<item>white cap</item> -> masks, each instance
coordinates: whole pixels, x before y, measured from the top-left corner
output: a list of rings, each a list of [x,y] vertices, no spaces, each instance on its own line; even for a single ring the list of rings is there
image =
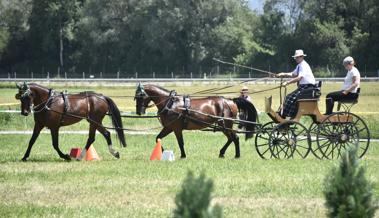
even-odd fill
[[[343,65],[350,64],[354,64],[354,60],[353,57],[349,56],[345,58],[344,57],[343,64]]]
[[[294,55],[292,57],[294,58],[302,56],[307,56],[306,53],[305,55],[303,50],[296,50]]]

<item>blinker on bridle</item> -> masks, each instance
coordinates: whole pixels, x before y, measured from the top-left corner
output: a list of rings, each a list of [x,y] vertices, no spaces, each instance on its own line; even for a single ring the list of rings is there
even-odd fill
[[[21,93],[17,93],[15,96],[15,98],[19,100],[20,99],[27,97],[29,97],[31,93],[30,87],[28,86],[26,82],[25,81],[22,85],[18,84],[16,84],[17,87]]]

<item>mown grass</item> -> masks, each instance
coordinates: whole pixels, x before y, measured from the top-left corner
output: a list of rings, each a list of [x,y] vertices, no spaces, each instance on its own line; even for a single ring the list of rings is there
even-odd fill
[[[26,163],[19,161],[23,154],[30,136],[10,135],[2,135],[0,145],[0,217],[102,217],[106,216],[123,217],[166,217],[170,215],[174,206],[173,200],[188,169],[199,173],[204,170],[207,176],[212,178],[215,183],[214,201],[224,206],[224,217],[325,217],[324,199],[322,194],[324,178],[330,168],[337,165],[338,161],[321,161],[310,156],[304,160],[261,160],[256,153],[253,144],[253,140],[247,141],[241,140],[242,159],[234,159],[234,146],[230,146],[225,159],[218,159],[218,152],[225,140],[222,134],[217,133],[187,132],[185,136],[187,159],[170,162],[152,162],[147,160],[154,145],[155,135],[127,135],[128,148],[115,147],[121,152],[121,160],[115,160],[107,150],[105,141],[99,134],[95,143],[96,150],[103,160],[94,162],[66,162],[60,159],[52,147],[49,134],[41,134],[31,154],[30,161]],[[378,143],[373,143],[362,162],[367,169],[367,175],[371,182],[375,182],[374,189],[377,197],[379,193],[379,152]],[[71,147],[82,147],[86,140],[87,135],[75,135],[63,134],[60,138],[60,147],[67,153]],[[163,140],[164,148],[173,150],[175,154],[179,155],[175,137],[171,135]]]
[[[241,138],[241,159],[234,160],[234,145],[230,146],[225,159],[218,159],[218,152],[227,139],[220,133],[188,132],[184,134],[188,159],[171,162],[152,162],[148,160],[156,136],[155,132],[142,135],[126,135],[128,148],[115,147],[121,152],[121,160],[116,160],[108,152],[105,140],[99,134],[94,144],[102,160],[95,162],[66,162],[60,159],[52,147],[49,134],[41,134],[32,151],[30,161],[26,163],[19,161],[26,150],[30,135],[0,135],[0,217],[167,217],[171,214],[174,204],[174,198],[188,170],[199,172],[203,171],[215,181],[214,203],[223,205],[225,217],[325,217],[324,199],[322,194],[324,178],[332,167],[337,165],[339,161],[320,161],[310,155],[306,160],[261,160],[256,153],[253,140],[245,141]],[[379,83],[364,83],[362,87],[362,92],[359,104],[352,109],[364,118],[374,136],[379,136],[379,118],[378,109]],[[93,90],[113,97],[119,107],[124,111],[135,111],[133,99],[114,96],[134,95],[134,87],[74,87],[56,86],[60,90],[66,89],[70,92]],[[367,176],[374,184],[374,195],[379,196],[379,143],[373,142],[361,163],[367,170]],[[18,114],[10,114],[0,113],[0,130],[32,130],[33,122],[32,116],[24,117]],[[87,139],[87,135],[60,134],[60,148],[67,153],[72,147],[83,147]],[[156,119],[123,119],[124,126],[137,129],[153,127],[160,124]],[[279,102],[277,91],[252,95],[254,102],[262,112],[264,108],[264,96],[274,95],[274,109]],[[0,90],[0,104],[17,102],[14,98],[15,90],[4,85]],[[180,93],[190,93],[210,87],[196,85],[180,87],[171,86],[165,88],[175,89]],[[177,157],[180,153],[173,134],[163,140],[164,148],[173,150]],[[87,130],[88,125],[85,121],[73,126],[61,128],[63,130]],[[342,84],[324,84],[322,93],[337,89]],[[251,84],[251,92],[275,86],[263,84]],[[269,118],[263,112],[260,117],[261,123],[269,122]],[[0,109],[18,109],[19,105],[3,106]],[[321,112],[324,109],[323,98],[320,102]],[[110,121],[106,117],[105,124],[110,126]],[[239,92],[236,87],[229,90]]]

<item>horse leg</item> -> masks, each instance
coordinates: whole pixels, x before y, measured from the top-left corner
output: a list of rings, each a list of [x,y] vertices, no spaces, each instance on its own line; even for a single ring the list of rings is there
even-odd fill
[[[113,149],[111,138],[111,136],[110,132],[105,129],[104,127],[100,126],[98,126],[97,129],[104,137],[106,139],[108,146],[109,151],[112,155],[118,159],[120,158],[119,152],[117,152],[117,151]]]
[[[66,154],[63,153],[59,148],[58,140],[59,136],[59,128],[52,128],[51,131],[52,140],[54,149],[55,149],[60,157],[66,160],[71,160],[70,155]]]
[[[40,132],[43,128],[43,126],[37,123],[35,123],[32,136],[29,142],[28,148],[27,149],[22,159],[22,161],[27,161],[27,159],[29,156],[32,148],[34,144],[40,133]]]
[[[225,136],[226,136],[228,140],[225,145],[224,145],[220,151],[219,156],[220,158],[224,158],[224,155],[228,147],[233,141],[233,140],[230,134],[228,134],[230,133],[225,131],[223,132]]]
[[[235,145],[235,158],[240,158],[240,148],[239,139],[238,135],[234,132],[232,132],[231,135],[232,135],[232,139]]]
[[[172,132],[173,131],[167,128],[163,128],[156,138],[156,142],[159,140],[157,139],[162,139],[166,136]],[[162,153],[164,150],[163,145],[162,147]]]
[[[90,123],[89,134],[89,138],[88,136],[87,142],[79,157],[78,156],[77,160],[80,161],[85,157],[87,151],[91,145],[95,140],[95,137],[97,126],[96,124]]]
[[[175,131],[175,133],[178,143],[181,153],[181,158],[186,158],[186,156],[184,148],[184,142],[182,132],[180,129],[179,131]]]

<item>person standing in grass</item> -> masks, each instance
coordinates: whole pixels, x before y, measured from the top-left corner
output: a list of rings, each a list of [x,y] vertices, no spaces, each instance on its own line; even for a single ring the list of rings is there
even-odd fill
[[[281,85],[286,86],[293,83],[298,83],[298,88],[294,91],[286,96],[286,98],[284,102],[283,109],[280,115],[284,118],[287,117],[294,117],[297,112],[297,101],[298,97],[303,91],[303,90],[311,88],[315,88],[315,79],[312,71],[308,63],[303,58],[307,55],[301,50],[296,50],[294,56],[292,56],[295,60],[298,65],[293,72],[285,73],[281,73],[277,74],[277,77],[289,77],[293,78]]]
[[[357,91],[360,85],[360,74],[359,70],[355,67],[355,62],[354,60],[350,55],[343,60],[343,65],[347,71],[346,78],[345,76],[343,87],[342,85],[342,90],[329,93],[326,97],[326,115],[332,114],[335,100],[336,101],[347,100],[355,100],[357,99],[359,94],[358,95]]]

